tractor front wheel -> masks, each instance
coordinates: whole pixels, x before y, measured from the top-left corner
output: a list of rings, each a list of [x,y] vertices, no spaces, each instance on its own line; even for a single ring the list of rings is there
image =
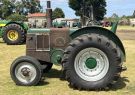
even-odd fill
[[[17,85],[30,86],[37,85],[41,79],[42,75],[42,68],[39,62],[39,61],[32,57],[27,56],[23,56],[18,58],[12,63],[10,70],[11,77],[13,80]]]
[[[86,34],[79,37],[78,37],[71,42],[65,51],[62,63],[63,63],[64,71],[66,75],[66,78],[69,82],[71,87],[73,87],[79,89],[83,89],[87,90],[94,89],[100,89],[108,87],[110,84],[114,83],[115,79],[120,76],[120,72],[119,67],[121,67],[121,62],[120,51],[117,45],[106,37],[102,35],[94,34],[94,33],[92,34]]]
[[[6,26],[3,33],[3,39],[5,42],[6,43],[9,45],[19,45],[24,43],[26,38],[25,35],[26,37],[24,29],[19,25],[17,24],[10,24]]]

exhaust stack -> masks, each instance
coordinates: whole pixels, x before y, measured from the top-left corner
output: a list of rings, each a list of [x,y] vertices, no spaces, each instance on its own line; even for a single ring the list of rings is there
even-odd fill
[[[47,3],[46,15],[47,23],[47,28],[51,28],[52,26],[52,15],[51,2],[52,1],[48,0]]]

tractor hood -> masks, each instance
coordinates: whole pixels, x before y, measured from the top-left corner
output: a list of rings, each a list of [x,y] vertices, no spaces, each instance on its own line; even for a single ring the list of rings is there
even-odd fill
[[[0,21],[0,27],[3,27],[9,22],[11,21],[1,20]]]

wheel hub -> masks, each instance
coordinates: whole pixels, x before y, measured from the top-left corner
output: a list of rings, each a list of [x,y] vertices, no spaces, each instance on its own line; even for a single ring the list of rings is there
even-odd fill
[[[18,32],[14,30],[10,30],[9,32],[8,30],[7,36],[9,40],[14,41],[18,39]]]
[[[30,69],[26,67],[21,70],[23,76],[28,77],[30,76]]]
[[[37,73],[36,70],[36,68],[31,64],[26,62],[22,62],[22,64],[20,64],[16,67],[15,72],[15,74],[18,80],[24,83],[28,83],[32,82],[35,78]]]
[[[97,63],[96,59],[91,57],[92,58],[88,58],[85,63],[86,67],[90,69],[94,69],[97,65]]]
[[[107,74],[109,67],[109,61],[107,56],[104,52],[99,49],[95,48],[88,48],[84,49],[77,54],[74,63],[75,61],[74,68],[75,66],[75,70],[78,75],[78,76],[87,81],[97,81],[101,79]]]

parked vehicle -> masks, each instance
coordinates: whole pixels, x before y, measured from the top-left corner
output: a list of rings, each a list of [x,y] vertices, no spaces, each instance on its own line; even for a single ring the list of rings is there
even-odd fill
[[[0,20],[0,38],[3,38],[4,42],[8,44],[9,45],[17,45],[25,43],[26,39],[26,34],[28,29],[28,25],[22,22],[16,21],[17,22],[12,21]]]
[[[98,26],[84,27],[79,29],[61,28],[57,28],[35,29],[29,29],[27,33],[26,50],[26,56],[22,56],[16,59],[13,62],[11,66],[10,71],[11,77],[13,80],[17,85],[30,86],[37,85],[44,76],[44,74],[50,70],[53,64],[58,64],[62,66],[62,71],[63,73],[61,78],[62,78],[66,79],[69,83],[71,87],[78,89],[83,89],[87,90],[94,89],[102,89],[108,87],[117,81],[122,71],[126,70],[126,68],[122,67],[123,63],[126,59],[126,55],[124,47],[122,43],[115,33],[117,27],[117,23],[115,23],[111,30],[106,29]],[[49,13],[47,17],[47,23],[48,21],[47,26],[51,26],[51,14],[50,1],[47,1],[47,13]]]

